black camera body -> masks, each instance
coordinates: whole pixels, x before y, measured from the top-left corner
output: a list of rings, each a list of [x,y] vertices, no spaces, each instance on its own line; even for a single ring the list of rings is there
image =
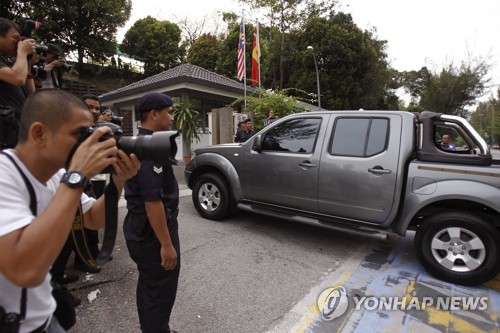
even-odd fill
[[[175,158],[177,151],[177,145],[175,139],[181,134],[177,131],[160,131],[156,132],[151,135],[137,136],[123,136],[123,131],[120,126],[112,123],[104,122],[97,122],[94,126],[87,129],[82,135],[80,142],[82,142],[90,136],[97,128],[105,126],[111,128],[111,133],[101,136],[100,141],[112,138],[116,140],[118,148],[122,150],[128,155],[134,153],[140,161],[151,161],[157,164],[163,164],[176,165],[179,163]],[[111,171],[107,169],[101,173],[110,173]]]
[[[31,70],[31,75],[34,76],[43,81],[45,80],[47,76],[47,72],[44,69],[45,65],[45,61],[43,60],[42,60],[36,64],[32,65]]]
[[[21,322],[21,315],[16,313],[6,313],[4,308],[0,306],[0,333],[18,333],[19,331],[20,326]]]
[[[110,122],[116,125],[121,126],[122,126],[123,121],[124,117],[116,116],[113,113],[110,109],[107,109],[101,112],[102,115],[110,115],[111,117],[111,118]]]
[[[64,62],[61,66],[60,68],[65,71],[70,71],[72,68],[72,66],[68,64],[67,63],[65,59],[62,59]]]

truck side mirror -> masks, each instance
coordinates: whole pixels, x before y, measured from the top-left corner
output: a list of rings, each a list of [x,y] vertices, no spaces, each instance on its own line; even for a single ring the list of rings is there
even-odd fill
[[[253,144],[252,149],[258,152],[261,152],[262,150],[262,138],[260,134],[258,135],[256,135],[253,141]]]

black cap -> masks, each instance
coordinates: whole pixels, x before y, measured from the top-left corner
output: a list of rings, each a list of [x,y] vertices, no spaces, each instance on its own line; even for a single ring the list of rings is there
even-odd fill
[[[58,56],[60,55],[60,51],[59,47],[54,44],[50,43],[46,43],[45,45],[47,46],[48,52],[52,53]]]
[[[173,101],[171,97],[166,94],[155,92],[145,94],[141,97],[138,103],[138,112],[147,112],[153,109],[157,110],[161,110],[165,108],[173,105]]]

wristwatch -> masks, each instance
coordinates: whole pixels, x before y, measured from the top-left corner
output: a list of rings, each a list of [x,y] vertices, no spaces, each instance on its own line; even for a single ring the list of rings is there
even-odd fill
[[[81,187],[85,190],[87,190],[91,183],[88,178],[81,173],[77,171],[69,171],[64,174],[61,180],[61,183],[63,183],[67,185],[72,188],[77,188]]]

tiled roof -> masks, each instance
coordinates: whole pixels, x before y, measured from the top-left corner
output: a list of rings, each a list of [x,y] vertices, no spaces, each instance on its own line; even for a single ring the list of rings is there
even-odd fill
[[[152,76],[110,92],[104,94],[100,96],[102,102],[136,93],[143,92],[163,87],[167,87],[174,84],[189,82],[239,93],[243,94],[244,89],[244,85],[239,82],[197,66],[189,64],[183,64],[171,69]],[[254,88],[247,86],[247,91],[254,92]]]

